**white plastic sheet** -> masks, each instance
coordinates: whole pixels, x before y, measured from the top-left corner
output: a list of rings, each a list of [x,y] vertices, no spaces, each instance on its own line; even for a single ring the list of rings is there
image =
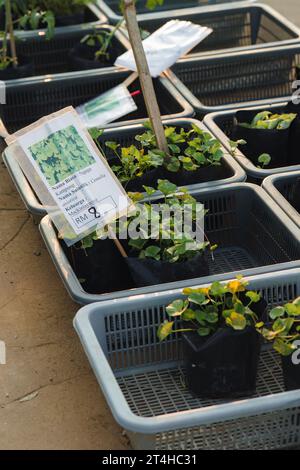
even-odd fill
[[[186,54],[213,32],[213,29],[194,24],[188,21],[171,20],[148,37],[143,41],[143,45],[147,59],[150,71],[151,77],[157,77],[165,70],[172,66],[178,59]],[[133,71],[137,71],[134,55],[132,49],[119,56],[115,62],[115,65],[125,67]]]
[[[88,102],[78,107],[76,110],[85,124],[87,128],[101,127],[122,117],[138,109],[130,93],[125,85],[122,84],[102,94]]]

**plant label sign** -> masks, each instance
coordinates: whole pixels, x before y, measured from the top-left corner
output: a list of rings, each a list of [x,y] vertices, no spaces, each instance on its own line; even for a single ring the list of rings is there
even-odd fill
[[[87,128],[90,128],[103,126],[120,118],[138,109],[131,95],[126,86],[122,84],[102,94],[90,101],[78,107],[76,110],[85,124]]]
[[[143,41],[143,45],[147,60],[151,76],[158,77],[164,71],[172,66],[178,59],[186,54],[214,31],[210,28],[194,24],[188,21],[171,20],[157,30]],[[117,66],[125,67],[133,71],[137,70],[136,64],[132,50],[129,50],[116,59],[115,64]]]
[[[30,126],[30,130],[17,137],[17,142],[20,149],[18,160],[23,170],[69,247],[88,234],[112,222],[126,214],[131,202],[123,188],[111,170],[106,160],[100,153],[89,134],[85,129],[78,115],[73,108],[67,108],[61,112],[57,113],[39,125]]]

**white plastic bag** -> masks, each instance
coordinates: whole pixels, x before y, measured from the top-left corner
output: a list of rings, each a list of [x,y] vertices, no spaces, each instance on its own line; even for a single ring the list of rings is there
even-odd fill
[[[196,46],[200,42],[204,40],[207,36],[211,34],[213,30],[209,28],[194,24],[188,21],[171,20],[148,37],[143,41],[143,45],[148,63],[151,76],[155,77],[159,76],[162,72],[170,67],[181,57],[186,54]],[[115,65],[125,67],[133,71],[137,71],[134,55],[132,49],[119,56],[115,62]]]

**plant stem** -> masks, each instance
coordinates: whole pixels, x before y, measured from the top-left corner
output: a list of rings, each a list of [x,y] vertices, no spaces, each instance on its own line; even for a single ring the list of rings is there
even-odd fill
[[[15,69],[18,65],[18,60],[16,50],[16,45],[14,31],[12,16],[11,1],[12,0],[5,0],[5,5],[6,23],[7,27],[6,34],[9,33],[10,44],[13,66]]]
[[[119,21],[111,31],[104,42],[99,52],[101,54],[106,54],[107,52],[108,47],[109,47],[112,40],[115,34],[120,28],[124,20],[123,19]]]

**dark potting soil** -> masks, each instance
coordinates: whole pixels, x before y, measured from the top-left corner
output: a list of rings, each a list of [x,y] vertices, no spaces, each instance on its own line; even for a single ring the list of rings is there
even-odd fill
[[[182,334],[183,340],[183,350],[186,369],[186,379],[187,385],[193,394],[202,398],[237,398],[243,396],[249,396],[255,393],[257,374],[261,344],[261,338],[254,328],[248,326],[245,330],[237,331],[227,327],[219,329],[215,334],[207,338],[199,336],[196,332],[188,332]],[[263,318],[266,311],[267,304],[263,299],[252,308],[259,318]]]
[[[282,367],[285,386],[286,390],[289,391],[296,390],[300,389],[300,364],[297,365],[292,362],[293,355],[285,357],[282,357]],[[300,360],[300,354],[295,353],[297,354],[294,355],[297,356],[296,359]]]
[[[0,70],[0,80],[6,81],[7,80],[18,79],[28,77],[34,75],[34,64],[30,60],[23,56],[18,56],[18,65],[16,68],[11,65],[6,69],[4,70]]]
[[[289,146],[290,128],[282,130],[274,129],[252,129],[241,126],[240,123],[250,123],[259,111],[256,110],[254,111],[238,111],[236,114],[235,123],[233,133],[233,140],[245,139],[246,144],[241,146],[241,152],[256,166],[260,166],[258,159],[261,154],[266,153],[270,154],[272,159],[267,168],[275,168],[287,166],[289,155]]]

